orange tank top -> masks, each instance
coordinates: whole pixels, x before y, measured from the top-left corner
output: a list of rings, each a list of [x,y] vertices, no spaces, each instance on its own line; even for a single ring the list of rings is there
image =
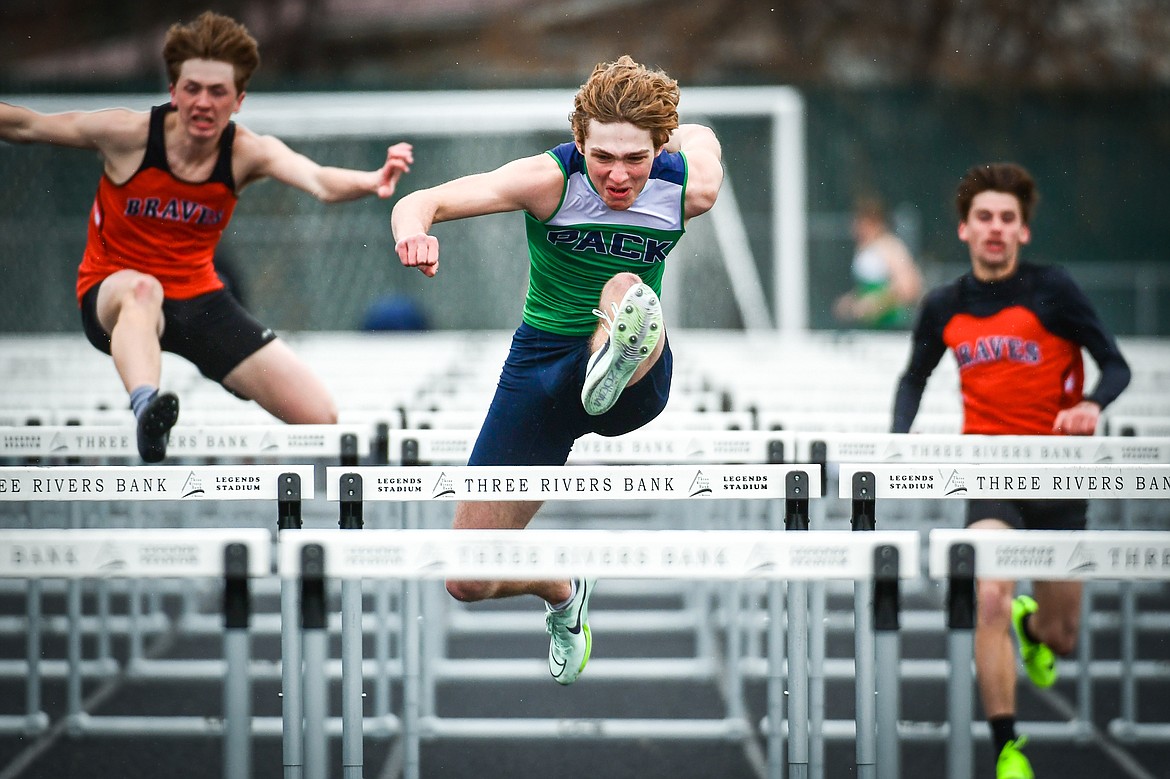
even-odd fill
[[[209,180],[197,184],[176,179],[167,163],[163,123],[172,106],[165,105],[152,108],[146,151],[141,165],[128,181],[119,186],[102,174],[90,216],[86,249],[79,270],[76,292],[79,300],[94,285],[118,270],[132,269],[154,276],[162,284],[166,298],[187,299],[224,287],[213,266],[215,250],[237,202],[230,160],[236,125],[229,123],[221,137],[218,158]]]

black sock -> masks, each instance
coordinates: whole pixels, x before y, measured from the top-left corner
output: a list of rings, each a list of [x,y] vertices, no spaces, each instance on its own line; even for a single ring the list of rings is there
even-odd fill
[[[1034,613],[1026,613],[1021,620],[1021,625],[1023,633],[1029,640],[1039,643],[1038,639],[1030,629],[1030,621]]]
[[[1016,721],[1014,716],[1009,715],[991,718],[987,721],[991,729],[993,742],[995,746],[995,754],[999,754],[1007,743],[1016,739],[1015,725]]]

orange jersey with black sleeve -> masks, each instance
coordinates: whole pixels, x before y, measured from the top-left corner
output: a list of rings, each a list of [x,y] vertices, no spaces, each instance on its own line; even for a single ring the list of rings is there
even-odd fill
[[[140,168],[121,186],[102,175],[90,216],[86,249],[78,272],[77,289],[78,301],[93,286],[120,269],[133,269],[156,277],[162,285],[167,299],[188,299],[224,287],[214,268],[215,250],[237,202],[231,163],[235,124],[230,122],[221,135],[218,158],[210,178],[195,184],[177,179],[168,167],[163,124],[172,106],[165,105],[152,108],[146,150]]]
[[[913,347],[909,364],[899,383],[894,406],[893,432],[908,432],[919,407],[928,377],[948,349],[958,364],[964,411],[963,433],[1034,435],[1052,434],[1057,413],[1088,398],[1104,409],[1129,384],[1130,370],[1112,335],[1105,328],[1085,295],[1063,268],[1020,263],[1014,276],[997,282],[980,282],[969,272],[954,282],[932,291],[924,300],[913,334]],[[1098,384],[1088,396],[1084,395],[1083,347],[1101,369]]]

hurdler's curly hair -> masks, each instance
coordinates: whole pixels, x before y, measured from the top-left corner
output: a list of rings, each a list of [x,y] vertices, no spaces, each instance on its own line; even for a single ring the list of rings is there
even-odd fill
[[[189,24],[174,24],[168,29],[163,50],[163,55],[171,85],[177,83],[182,64],[189,59],[203,59],[226,62],[233,66],[235,86],[240,94],[245,91],[249,80],[260,63],[260,59],[257,42],[243,25],[230,17],[206,11]]]
[[[677,82],[660,70],[651,70],[637,63],[629,55],[624,55],[613,63],[599,63],[575,96],[574,111],[569,115],[574,137],[578,144],[583,144],[589,121],[594,119],[603,124],[626,122],[651,133],[652,141],[656,149],[666,144],[672,131],[679,126],[677,107],[680,94]]]

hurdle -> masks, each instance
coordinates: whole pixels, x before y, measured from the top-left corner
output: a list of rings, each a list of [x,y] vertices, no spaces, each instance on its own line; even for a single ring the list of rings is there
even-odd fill
[[[568,459],[569,465],[660,463],[779,463],[785,461],[793,446],[791,434],[746,430],[651,430],[645,428],[623,436],[606,437],[590,434],[578,439]],[[710,583],[703,582],[687,589],[683,596],[687,604],[684,615],[668,618],[654,612],[620,613],[614,618],[630,618],[610,623],[608,629],[641,630],[653,625],[661,629],[693,629],[699,649],[691,668],[684,668],[682,658],[675,662],[674,673],[708,677],[713,673],[714,636],[710,621],[700,611],[701,605],[709,596]],[[390,464],[412,465],[466,462],[478,432],[474,430],[453,430],[410,429],[389,431],[388,460]],[[444,597],[431,606],[449,611],[446,630],[482,629],[487,618],[491,630],[525,630],[531,623],[527,616],[500,611],[472,617],[459,609],[449,609],[450,600]],[[724,619],[741,621],[739,608],[726,608]],[[768,521],[775,528],[783,526],[776,511]],[[751,518],[747,521],[763,527],[764,519]],[[759,632],[748,633],[755,648]],[[662,587],[663,592],[674,592],[675,588]],[[642,583],[641,592],[651,583]]]
[[[246,779],[251,773],[251,688],[247,668],[249,652],[248,626],[250,613],[249,578],[268,575],[271,568],[271,536],[260,529],[205,530],[149,529],[125,530],[80,529],[58,530],[12,529],[0,531],[0,577],[35,580],[63,578],[72,583],[85,579],[117,577],[150,578],[222,578],[223,584],[224,652],[226,666],[224,677],[224,710],[222,718],[150,718],[91,716],[82,711],[80,679],[75,676],[70,679],[68,727],[71,732],[140,733],[210,732],[224,735],[223,776],[233,779]],[[43,712],[32,712],[23,722],[0,722],[0,728],[42,729],[48,722]],[[29,655],[30,707],[39,706],[39,691],[33,692],[38,656]],[[69,644],[70,663],[75,665],[80,657],[80,643],[74,635]],[[69,600],[71,613],[80,610],[80,589],[71,586]],[[1,477],[10,488],[18,477],[7,472]],[[30,635],[37,629],[30,614]]]
[[[764,579],[802,579],[808,576],[871,577],[878,545],[893,543],[894,574],[903,578],[917,575],[917,534],[911,532],[859,534],[750,531],[524,531],[508,546],[506,531],[491,531],[482,539],[472,531],[412,531],[301,531],[281,536],[281,576],[299,576],[304,548],[321,547],[312,553],[311,575],[368,578],[402,576],[409,578],[468,577],[472,578],[557,577],[586,572],[617,578],[662,578],[734,579],[749,575]],[[366,498],[405,501],[456,500],[592,500],[608,498],[707,500],[743,496],[725,487],[746,472],[734,466],[629,466],[619,469],[566,467],[558,468],[438,468],[362,469],[361,473],[337,474],[343,483],[338,492],[350,490],[356,481],[374,486],[364,491]],[[409,588],[404,611],[407,656],[404,698],[405,775],[418,776],[418,745],[421,738],[466,737],[547,738],[566,735],[603,738],[744,738],[744,726],[723,721],[594,720],[578,722],[523,720],[442,720],[422,710],[420,655],[414,646],[420,638],[417,628],[418,588]],[[751,474],[766,481],[759,497],[780,498],[789,472],[782,466],[752,466]],[[779,695],[770,695],[769,744],[776,745],[781,737],[783,686]],[[671,485],[654,491],[632,492],[623,488],[623,479],[658,478]],[[694,544],[659,556],[652,553],[668,537],[690,538],[695,533]],[[769,749],[770,774],[782,776],[780,749]],[[772,602],[775,626],[782,622],[779,602]],[[413,552],[401,548],[407,537],[420,546]],[[801,665],[789,663],[790,686]],[[395,491],[376,493],[379,486]],[[560,558],[547,557],[560,549]]]
[[[950,434],[903,434],[824,431],[807,432],[795,430],[791,448],[795,461],[817,464],[826,477],[835,473],[837,464],[889,463],[907,462],[924,463],[1083,463],[1156,464],[1170,461],[1170,439],[1136,439],[1123,437],[986,436]],[[822,724],[828,737],[840,736],[840,723],[822,723],[817,712],[823,700],[823,675],[815,674],[811,677],[813,709],[812,723],[812,777],[819,779],[823,757]],[[812,581],[810,591],[812,657],[823,657],[825,584]],[[870,521],[876,520],[873,505],[861,504],[848,477],[842,472],[836,491],[840,498],[850,500],[850,527],[858,528],[858,508],[866,509]],[[909,673],[917,678],[941,678],[947,674],[944,664],[922,659],[903,662],[903,676]],[[935,612],[903,611],[903,629],[934,630],[938,625]],[[825,502],[813,504],[814,527],[825,523]],[[910,733],[903,727],[903,735],[920,739],[938,734],[931,728],[922,728]],[[834,494],[830,484],[821,485],[825,494]],[[1088,652],[1088,641],[1083,641],[1078,651]],[[860,631],[854,634],[863,640],[867,633]],[[913,493],[905,493],[901,498],[915,498]],[[1131,504],[1123,500],[1123,512]],[[897,757],[887,752],[884,759]],[[866,619],[864,612],[854,618]],[[859,646],[858,651],[870,651]]]
[[[1008,579],[1170,579],[1170,533],[1079,531],[930,531],[930,576],[950,579],[948,598],[948,661],[952,672],[948,684],[948,723],[929,734],[948,739],[948,779],[969,779],[972,771],[974,727],[971,662],[974,645],[974,583],[977,576],[997,576]],[[1170,495],[1170,465],[1108,464],[1030,464],[1016,463],[984,465],[907,463],[875,465],[841,464],[841,497],[853,496],[862,483],[873,501],[911,497],[929,499],[1164,499]],[[1076,737],[1091,733],[1091,695],[1087,620],[1082,620],[1078,640],[1078,717],[1064,726],[1053,723],[1022,723],[1020,729],[1037,739]],[[1119,721],[1110,727],[1118,732],[1160,738],[1170,733],[1160,725],[1146,727]],[[1136,570],[1118,550],[1125,548],[1127,538],[1132,547],[1153,552],[1153,563]],[[1023,546],[1033,551],[1022,556],[1001,554],[998,550]],[[1108,548],[1111,562],[1107,567],[1101,559]],[[963,534],[958,542],[950,543],[951,533]],[[1134,672],[1132,666],[1120,670],[1123,677]]]
[[[192,560],[206,560],[207,553],[196,542],[204,536],[214,540],[224,531],[214,528],[144,528],[120,529],[76,527],[52,530],[21,528],[0,530],[0,538],[10,540],[29,532],[60,533],[61,546],[47,546],[43,562],[52,562],[66,572],[91,549],[73,544],[70,539],[99,539],[101,533],[125,533],[134,538],[183,540],[183,545],[156,544],[159,549],[171,549],[176,560],[162,556],[139,575],[114,542],[100,544],[97,552],[106,555],[100,562],[105,566],[95,574],[82,567],[76,576],[42,576],[31,580],[26,594],[28,638],[23,671],[26,679],[26,715],[22,721],[0,720],[0,727],[8,731],[39,731],[48,726],[48,717],[41,711],[40,604],[42,579],[64,579],[66,585],[67,663],[67,724],[70,734],[96,733],[116,735],[138,733],[219,734],[223,723],[199,717],[128,717],[92,716],[83,711],[82,692],[83,677],[81,583],[92,578],[102,585],[113,579],[129,579],[128,656],[121,673],[129,678],[182,675],[204,678],[225,678],[224,662],[196,660],[150,660],[144,651],[140,609],[142,579],[171,580],[183,578]],[[299,496],[303,481],[312,495],[313,471],[310,465],[223,465],[217,466],[29,466],[0,468],[0,501],[29,503],[58,502],[97,507],[111,501],[164,501],[195,503],[210,501],[277,500],[292,489]],[[251,565],[268,565],[272,533],[267,529],[233,531],[265,538],[265,555],[250,554]],[[277,734],[280,728],[253,719],[252,730]],[[269,574],[269,567],[250,569],[251,575]],[[119,669],[105,666],[107,676]],[[239,621],[238,611],[232,610],[233,621]]]

